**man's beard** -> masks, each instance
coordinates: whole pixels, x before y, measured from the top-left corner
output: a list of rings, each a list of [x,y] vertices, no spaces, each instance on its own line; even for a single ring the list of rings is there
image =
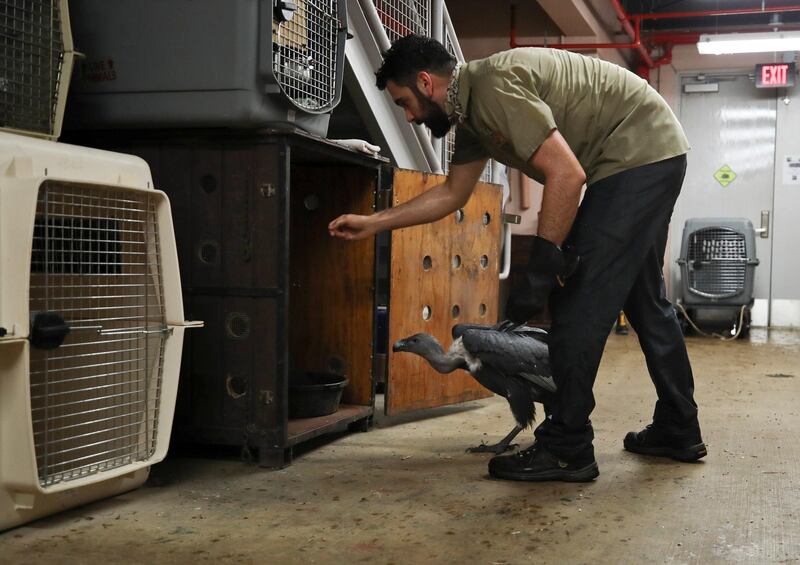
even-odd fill
[[[448,116],[441,107],[436,104],[432,99],[426,96],[414,85],[412,88],[415,92],[421,108],[423,110],[425,117],[419,121],[428,127],[436,138],[441,138],[448,134],[452,124]]]

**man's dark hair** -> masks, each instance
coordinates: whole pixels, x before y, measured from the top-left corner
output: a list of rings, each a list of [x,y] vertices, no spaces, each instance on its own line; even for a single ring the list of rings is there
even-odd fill
[[[381,90],[385,89],[388,81],[391,80],[402,86],[414,86],[416,82],[416,75],[423,70],[438,75],[448,75],[454,68],[456,60],[440,42],[428,37],[416,35],[409,35],[395,41],[390,48],[382,53],[383,62],[376,74],[376,85]]]

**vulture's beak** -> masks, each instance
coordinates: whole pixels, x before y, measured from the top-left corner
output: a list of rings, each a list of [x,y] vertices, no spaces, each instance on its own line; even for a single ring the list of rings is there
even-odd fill
[[[399,352],[406,351],[407,349],[407,344],[406,340],[402,339],[400,339],[393,344],[392,351],[395,352]]]

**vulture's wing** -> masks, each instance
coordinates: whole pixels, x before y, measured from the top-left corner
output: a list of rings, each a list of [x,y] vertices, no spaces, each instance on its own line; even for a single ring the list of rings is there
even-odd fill
[[[521,335],[547,343],[548,341],[548,333],[542,329],[523,325],[516,328],[511,332],[505,332],[512,334]],[[451,331],[453,339],[460,337],[467,331],[475,330],[490,331],[498,333],[505,333],[499,331],[493,326],[477,324],[455,324]]]
[[[536,339],[523,335],[487,330],[473,330],[465,330],[462,336],[463,346],[469,354],[480,359],[483,366],[490,365],[497,371],[506,375],[513,375],[520,376],[542,388],[551,392],[555,390],[552,378],[548,348],[546,344]]]

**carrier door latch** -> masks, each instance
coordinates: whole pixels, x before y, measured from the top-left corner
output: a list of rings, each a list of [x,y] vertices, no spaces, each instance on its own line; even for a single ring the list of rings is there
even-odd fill
[[[45,311],[32,314],[30,338],[31,345],[36,348],[48,350],[55,349],[62,345],[63,341],[70,332],[70,328],[59,314]]]
[[[760,228],[755,228],[755,233],[759,234],[761,238],[769,238],[770,210],[761,210],[761,224]]]
[[[146,328],[133,328],[105,329],[102,325],[84,326],[71,326],[64,320],[62,316],[54,312],[45,311],[33,313],[31,319],[30,341],[32,346],[38,349],[52,350],[60,347],[69,333],[73,331],[79,332],[84,331],[96,332],[99,336],[109,336],[132,335],[144,336],[156,334],[172,335],[174,328],[167,326],[159,327],[154,329]]]

